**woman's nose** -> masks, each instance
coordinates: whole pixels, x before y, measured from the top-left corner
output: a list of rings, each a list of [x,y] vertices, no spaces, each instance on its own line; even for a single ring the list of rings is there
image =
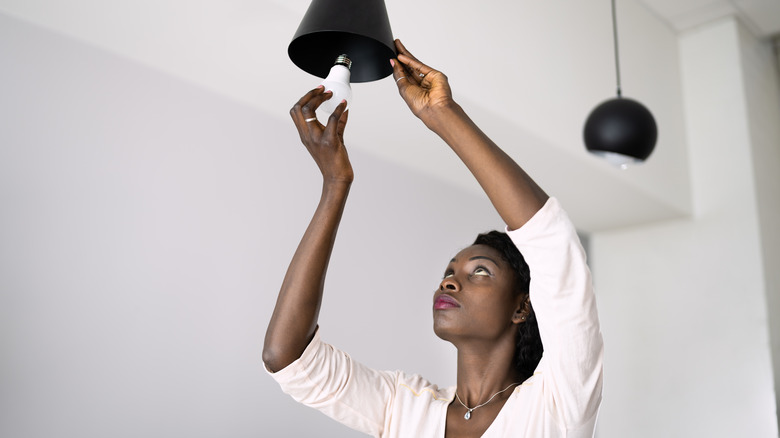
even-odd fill
[[[447,290],[448,291],[459,291],[460,287],[459,283],[454,279],[455,278],[451,276],[449,277],[444,278],[440,284],[440,289],[443,291]]]

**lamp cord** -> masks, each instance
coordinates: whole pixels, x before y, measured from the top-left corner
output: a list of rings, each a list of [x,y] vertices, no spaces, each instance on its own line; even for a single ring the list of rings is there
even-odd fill
[[[616,11],[615,0],[611,0],[612,10],[613,32],[614,49],[615,59],[616,72],[617,86],[617,96],[622,97],[620,72],[619,61],[618,39],[617,28],[617,24]]]

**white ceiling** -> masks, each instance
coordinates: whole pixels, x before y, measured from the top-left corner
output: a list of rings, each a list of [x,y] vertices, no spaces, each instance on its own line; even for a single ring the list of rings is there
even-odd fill
[[[753,31],[767,36],[780,30],[780,2],[775,0],[627,0],[618,2],[624,94],[642,101],[656,116],[660,133],[657,149],[645,165],[622,172],[585,153],[581,138],[582,125],[592,107],[615,94],[609,1],[523,0],[470,1],[462,0],[386,0],[395,37],[402,37],[409,48],[425,61],[447,73],[459,101],[491,137],[519,161],[552,194],[562,198],[578,226],[589,232],[684,216],[690,211],[690,193],[675,33],[727,13],[738,13]],[[131,2],[112,0],[0,0],[0,12],[101,48],[257,108],[289,124],[287,110],[301,93],[319,81],[292,66],[285,49],[310,1],[304,0],[137,0]],[[368,84],[356,84],[347,140],[349,145],[469,190],[480,191],[464,169],[405,109],[390,79]]]
[[[780,34],[780,1],[774,0],[640,0],[678,31],[683,31],[715,19],[730,15],[738,15],[741,19],[757,36],[768,37]]]

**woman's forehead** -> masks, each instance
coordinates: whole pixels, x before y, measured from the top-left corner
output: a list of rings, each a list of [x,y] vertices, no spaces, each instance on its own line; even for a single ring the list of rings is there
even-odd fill
[[[475,244],[463,249],[456,254],[450,262],[460,262],[475,259],[487,259],[498,265],[502,265],[506,263],[503,259],[499,251],[489,246],[481,244]]]

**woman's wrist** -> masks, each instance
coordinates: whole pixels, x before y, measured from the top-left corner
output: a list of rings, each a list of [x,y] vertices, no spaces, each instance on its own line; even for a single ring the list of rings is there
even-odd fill
[[[461,107],[452,99],[435,106],[429,108],[419,115],[419,117],[428,128],[441,136],[441,134],[453,120],[464,117],[465,113]]]
[[[323,178],[323,192],[329,194],[333,194],[348,193],[352,183],[352,178]]]

